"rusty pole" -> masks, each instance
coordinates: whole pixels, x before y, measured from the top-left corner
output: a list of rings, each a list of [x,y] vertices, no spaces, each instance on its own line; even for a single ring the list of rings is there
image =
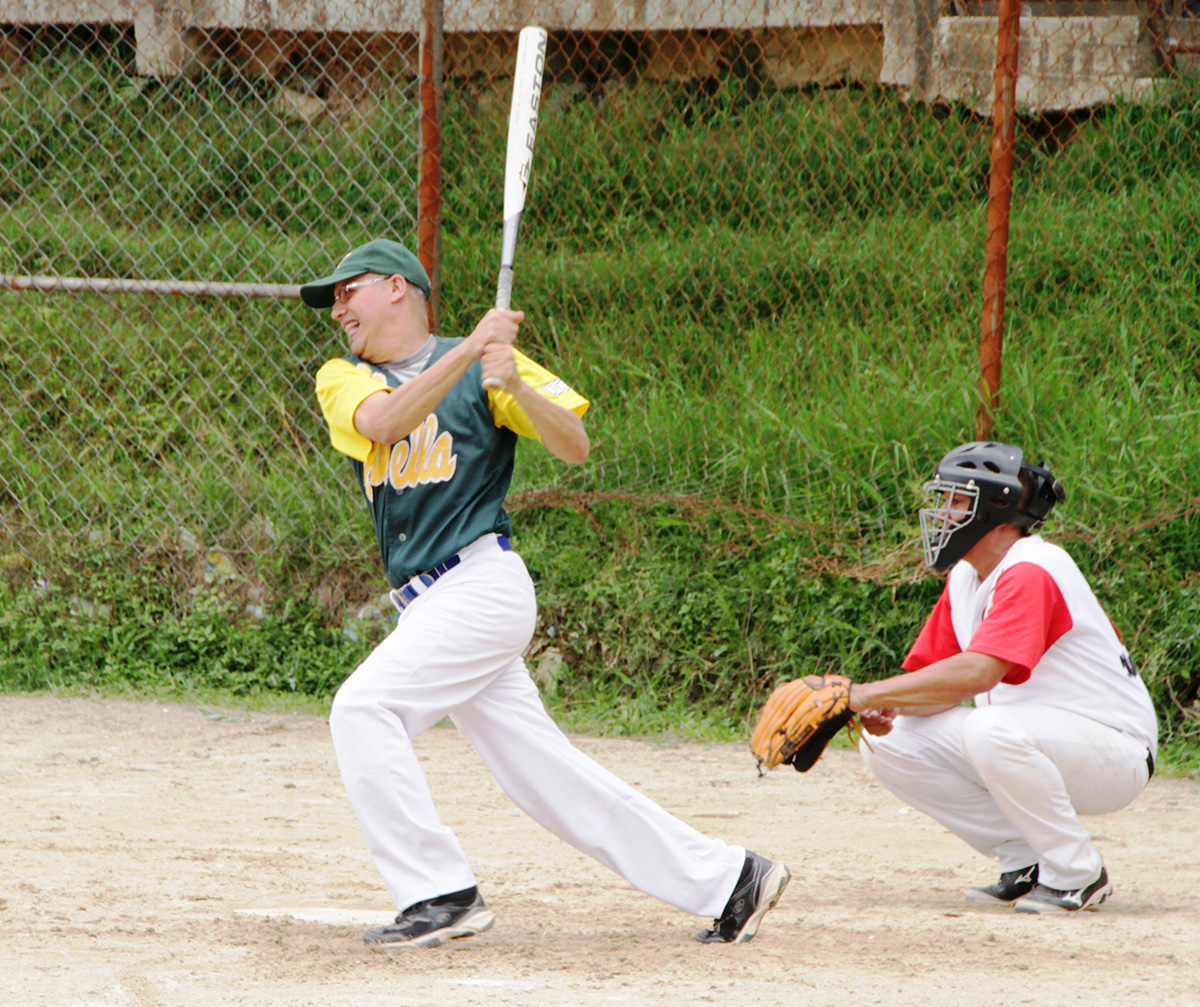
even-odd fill
[[[976,439],[990,439],[999,402],[1004,319],[1015,127],[1015,95],[1020,27],[1020,0],[999,0],[997,51],[994,75],[993,137],[991,151],[980,350],[980,403],[976,421]]]
[[[443,101],[443,0],[422,0],[422,13],[419,63],[420,131],[418,199],[418,257],[429,275],[431,288],[428,310],[429,330],[438,333],[440,324],[441,218],[441,133]]]

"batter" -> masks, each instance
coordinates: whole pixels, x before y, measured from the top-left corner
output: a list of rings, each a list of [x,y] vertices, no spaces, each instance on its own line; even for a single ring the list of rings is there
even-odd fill
[[[509,797],[534,820],[646,892],[688,913],[714,919],[696,938],[709,944],[749,941],[790,879],[786,866],[704,835],[677,819],[574,748],[549,716],[521,658],[536,626],[536,594],[524,564],[509,542],[510,522],[503,508],[519,436],[540,440],[556,457],[575,464],[586,460],[590,445],[582,419],[589,403],[561,380],[513,348],[523,312],[490,310],[466,339],[431,335],[427,322],[428,276],[406,247],[382,238],[353,249],[327,277],[302,286],[302,298],[310,307],[328,307],[344,333],[352,354],[322,365],[315,389],[335,448],[352,459],[400,617],[394,630],[347,679],[335,697],[329,721],[340,771],[371,854],[400,912],[394,923],[367,931],[366,943],[393,948],[430,947],[487,930],[495,921],[455,834],[440,822],[412,743],[418,735],[448,715],[477,751]],[[484,390],[483,379],[496,379],[501,387]]]

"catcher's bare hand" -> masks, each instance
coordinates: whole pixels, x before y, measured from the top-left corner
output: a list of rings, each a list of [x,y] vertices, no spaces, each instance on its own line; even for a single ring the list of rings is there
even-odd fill
[[[855,716],[864,731],[874,736],[883,736],[891,732],[897,710],[890,708],[875,708],[855,711]]]

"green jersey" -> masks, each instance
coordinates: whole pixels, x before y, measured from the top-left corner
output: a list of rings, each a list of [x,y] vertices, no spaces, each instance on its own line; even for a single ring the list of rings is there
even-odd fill
[[[388,369],[352,356],[327,362],[317,374],[317,394],[335,447],[350,457],[374,522],[378,547],[390,583],[398,588],[414,575],[440,564],[478,538],[491,532],[508,534],[511,522],[503,506],[512,478],[518,434],[537,437],[535,428],[509,393],[481,388],[481,363],[474,362],[418,427],[393,445],[374,442],[358,433],[353,424],[353,413],[367,396],[403,383]],[[582,415],[589,403],[553,375],[517,352],[517,365],[523,379],[547,398]],[[428,368],[462,340],[437,337],[435,348],[423,367]]]

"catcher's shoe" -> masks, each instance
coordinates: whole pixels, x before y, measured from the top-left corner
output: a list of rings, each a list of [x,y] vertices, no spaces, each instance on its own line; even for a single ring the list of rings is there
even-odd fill
[[[973,887],[966,893],[965,902],[972,904],[1010,904],[1034,890],[1038,876],[1038,864],[1029,867],[1002,873],[996,883],[988,886]]]
[[[1015,905],[1016,911],[1022,913],[1052,913],[1096,908],[1112,894],[1114,888],[1109,881],[1106,869],[1102,867],[1099,877],[1091,884],[1079,890],[1062,890],[1054,889],[1038,883],[1030,893],[1017,901]]]
[[[694,938],[701,943],[740,943],[753,939],[764,915],[775,906],[790,880],[790,870],[785,866],[748,851],[743,868],[733,892],[720,917],[713,922],[713,926],[698,933]]]
[[[475,935],[492,927],[495,921],[494,915],[482,898],[476,887],[464,891],[415,903],[400,913],[392,924],[374,928],[366,932],[363,939],[368,945],[389,949],[434,947],[452,939]]]

